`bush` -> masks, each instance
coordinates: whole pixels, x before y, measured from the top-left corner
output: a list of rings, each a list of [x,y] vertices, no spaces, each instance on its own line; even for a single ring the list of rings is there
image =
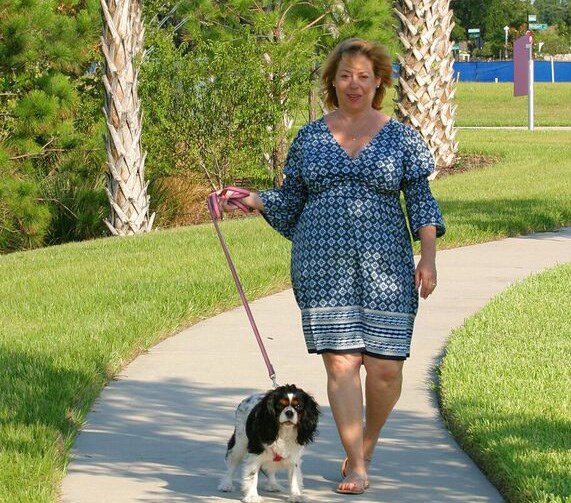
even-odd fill
[[[535,33],[534,37],[537,42],[543,42],[542,53],[551,55],[560,54],[568,54],[571,50],[571,45],[569,29],[564,25],[557,27],[550,27],[547,31]]]
[[[51,224],[45,238],[46,244],[50,245],[96,238],[106,235],[106,227],[103,222],[108,212],[108,201],[104,188],[104,176],[96,177],[92,174],[83,177],[81,172],[77,173],[70,171],[46,179],[42,185],[42,195],[48,205],[52,216]]]
[[[170,36],[163,31],[154,34],[149,60],[142,66],[140,94],[145,112],[143,131],[143,145],[148,151],[147,166],[150,179],[187,173],[200,174],[211,188],[219,188],[240,179],[256,179],[271,184],[273,173],[265,167],[264,154],[273,150],[283,132],[280,128],[285,114],[290,111],[297,96],[307,88],[309,76],[308,59],[303,57],[303,51],[290,46],[288,55],[276,53],[288,50],[276,44],[261,44],[246,32],[229,41],[213,43],[203,42],[192,48],[184,44],[175,48]],[[287,61],[288,70],[283,70]]]
[[[29,180],[21,180],[13,177],[1,176],[0,181],[0,251],[14,251],[24,249],[31,249],[42,245],[49,228],[51,217],[49,209],[45,204],[38,203],[38,186]]]

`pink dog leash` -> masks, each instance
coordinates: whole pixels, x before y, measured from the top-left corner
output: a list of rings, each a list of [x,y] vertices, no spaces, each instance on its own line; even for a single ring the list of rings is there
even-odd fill
[[[217,221],[222,219],[222,214],[219,203],[219,196],[226,196],[229,203],[247,214],[251,209],[238,200],[251,194],[248,190],[238,187],[230,186],[225,188],[218,194],[215,192],[211,193],[207,200],[208,209],[230,269],[239,294],[246,312],[267,368],[269,376],[272,381],[274,389],[278,386],[276,379],[276,375],[267,353],[244,292],[224,239]]]

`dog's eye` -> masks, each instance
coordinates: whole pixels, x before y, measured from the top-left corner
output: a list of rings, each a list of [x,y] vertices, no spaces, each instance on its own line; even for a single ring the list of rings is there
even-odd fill
[[[302,403],[299,399],[295,398],[294,398],[291,403],[291,406],[297,411],[301,411],[303,408]]]

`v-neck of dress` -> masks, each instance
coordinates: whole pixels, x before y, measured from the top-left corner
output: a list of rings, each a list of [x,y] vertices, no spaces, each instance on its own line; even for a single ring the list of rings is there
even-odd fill
[[[357,153],[354,157],[350,155],[344,147],[340,144],[327,124],[324,115],[321,119],[323,126],[333,141],[337,146],[349,160],[354,161],[358,160],[361,155],[367,150],[375,140],[386,128],[394,120],[391,116],[383,125],[370,139]]]

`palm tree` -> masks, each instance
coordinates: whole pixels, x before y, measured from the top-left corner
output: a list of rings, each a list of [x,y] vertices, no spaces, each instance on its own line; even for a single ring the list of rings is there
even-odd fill
[[[437,169],[454,165],[457,149],[454,121],[456,107],[452,102],[456,88],[453,76],[450,34],[454,26],[452,19],[452,12],[449,7],[450,0],[395,0],[395,12],[401,23],[399,37],[404,47],[404,55],[398,55],[400,65],[397,92],[397,117],[420,132],[428,144],[435,158]]]
[[[155,214],[149,216],[149,198],[144,177],[145,155],[141,146],[141,130],[142,118],[137,90],[138,86],[138,73],[137,64],[142,54],[144,31],[142,16],[141,0],[101,0],[103,19],[102,51],[106,62],[103,80],[105,91],[105,100],[104,111],[108,129],[107,142],[107,193],[111,208],[110,219],[104,221],[113,235],[128,235],[151,231]]]

